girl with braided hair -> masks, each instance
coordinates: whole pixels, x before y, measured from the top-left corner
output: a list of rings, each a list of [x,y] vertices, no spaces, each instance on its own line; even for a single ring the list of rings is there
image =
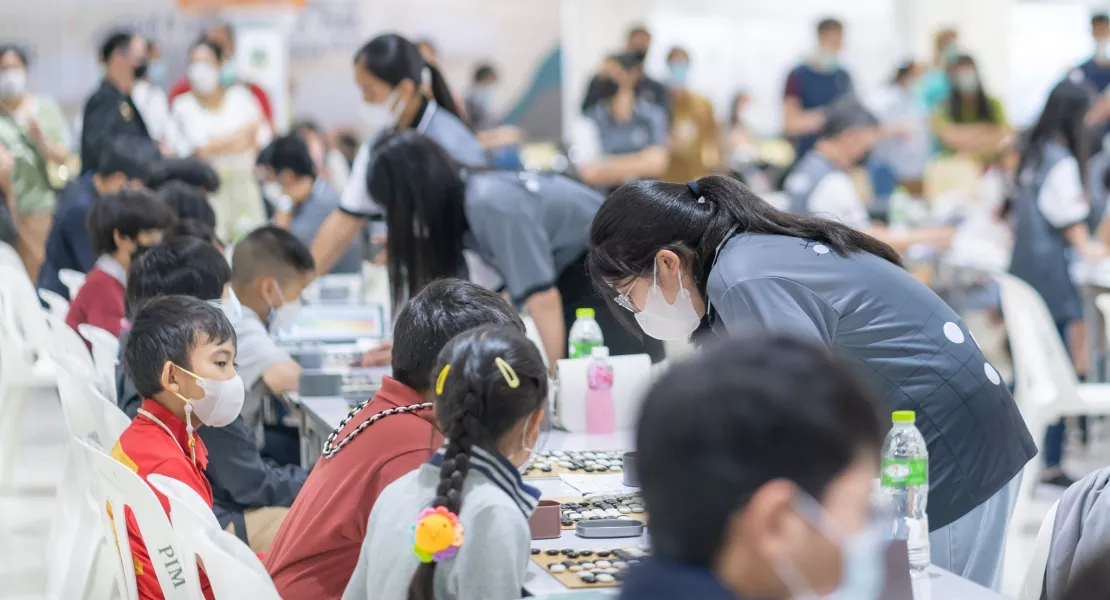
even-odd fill
[[[529,459],[538,438],[547,391],[547,370],[537,347],[515,328],[488,326],[461,333],[444,347],[434,372],[434,411],[447,443],[425,465],[397,480],[381,493],[371,513],[356,569],[343,596],[343,600],[447,600],[460,599],[507,600],[521,597],[530,546],[528,519],[539,500],[539,491],[524,484],[519,470]]]

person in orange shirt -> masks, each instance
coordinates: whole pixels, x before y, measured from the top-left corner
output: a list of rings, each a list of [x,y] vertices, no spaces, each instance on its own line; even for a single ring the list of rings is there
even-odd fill
[[[720,134],[712,103],[708,98],[691,90],[689,86],[690,55],[683,47],[673,47],[667,56],[668,74],[668,83],[673,104],[669,147],[670,155],[669,165],[663,177],[663,181],[684,183],[709,174],[720,166]]]
[[[183,296],[166,296],[151,300],[140,309],[134,319],[123,351],[123,364],[137,390],[145,399],[135,418],[111,450],[112,456],[145,479],[155,473],[175,479],[189,486],[211,507],[213,502],[212,489],[206,477],[207,451],[201,439],[194,435],[195,428],[203,426],[223,427],[238,417],[244,398],[243,384],[234,367],[237,347],[234,329],[221,308],[199,299]],[[128,507],[127,512],[127,530],[135,570],[138,595],[141,600],[160,600],[164,597],[152,560],[160,560],[171,572],[178,559],[171,552],[146,548],[136,520]],[[214,600],[211,588],[203,570],[198,574],[205,599]],[[168,516],[169,500],[152,487]]]

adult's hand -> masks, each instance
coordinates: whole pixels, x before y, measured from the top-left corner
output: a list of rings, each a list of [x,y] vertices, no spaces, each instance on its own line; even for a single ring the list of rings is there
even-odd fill
[[[372,348],[365,353],[360,362],[359,366],[364,367],[368,367],[385,366],[391,364],[392,350],[393,345],[391,341],[385,341],[373,348]]]

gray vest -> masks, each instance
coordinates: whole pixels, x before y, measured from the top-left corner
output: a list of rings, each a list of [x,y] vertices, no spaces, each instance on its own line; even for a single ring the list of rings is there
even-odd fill
[[[784,189],[790,200],[787,211],[796,214],[810,214],[809,200],[822,179],[828,175],[838,170],[834,165],[815,150],[811,150],[798,161],[784,182]]]
[[[1041,295],[1049,309],[1054,320],[1058,322],[1077,320],[1082,317],[1081,300],[1069,272],[1070,247],[1062,233],[1045,218],[1038,205],[1038,197],[1048,175],[1056,164],[1071,156],[1065,148],[1054,142],[1050,142],[1044,145],[1039,161],[1019,173],[1019,190],[1013,207],[1015,218],[1014,244],[1010,270],[1012,274],[1024,280]]]

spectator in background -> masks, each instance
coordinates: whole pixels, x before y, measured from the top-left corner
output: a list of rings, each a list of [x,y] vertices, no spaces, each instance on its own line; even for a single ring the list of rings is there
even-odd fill
[[[86,273],[93,267],[97,257],[86,228],[87,215],[95,201],[104,196],[117,193],[126,188],[141,190],[150,174],[151,166],[158,158],[157,148],[149,144],[134,144],[132,139],[119,137],[112,140],[101,149],[99,156],[100,163],[95,173],[88,173],[69,183],[61,194],[58,211],[47,239],[44,262],[38,278],[38,287],[50,290],[68,299],[70,294],[58,277],[59,270],[66,269]]]
[[[4,147],[0,145],[0,241],[14,247],[18,239],[18,235],[13,217],[16,212],[16,205],[15,196],[12,184],[12,174],[14,170],[14,160],[10,154]]]
[[[153,41],[148,41],[149,59],[141,73],[137,72],[137,78],[131,96],[145,123],[151,138],[158,145],[164,154],[172,155],[173,151],[170,138],[170,121],[169,104],[166,92],[160,85],[152,81],[152,66],[157,65],[162,66],[160,50]]]
[[[873,160],[889,167],[898,184],[905,186],[910,195],[920,196],[922,192],[922,181],[927,161],[931,153],[931,135],[929,127],[929,117],[915,95],[915,90],[921,76],[920,69],[910,61],[898,67],[891,82],[878,91],[870,98],[869,107],[884,128],[884,139],[879,142],[872,154]]]
[[[575,157],[579,178],[589,185],[602,189],[612,189],[630,180],[659,178],[665,173],[669,163],[667,144],[668,116],[663,108],[644,99],[637,93],[637,87],[642,78],[642,61],[638,55],[627,53],[614,58],[619,67],[614,78],[606,77],[598,80],[599,99],[584,112],[584,126],[576,142]]]
[[[133,144],[155,147],[143,116],[139,111],[131,96],[137,79],[145,73],[147,66],[147,42],[142,36],[129,32],[118,32],[109,36],[100,49],[99,56],[105,74],[99,88],[87,99],[83,112],[80,150],[82,175],[96,170],[99,164],[99,158],[113,138],[121,137],[126,138]]]
[[[758,150],[755,144],[755,137],[750,127],[751,121],[750,109],[752,101],[750,94],[745,91],[740,91],[734,96],[728,116],[728,130],[725,136],[724,143],[725,161],[730,169],[735,172],[743,172],[748,170],[758,157]]]
[[[276,225],[288,229],[306,246],[310,246],[324,220],[338,207],[339,193],[326,182],[318,176],[308,149],[304,141],[297,136],[291,135],[276,139],[271,147],[270,164],[282,193],[279,207],[274,219]],[[351,244],[346,251],[329,273],[361,273],[364,254],[363,236],[359,236]]]
[[[267,93],[263,88],[251,82],[243,80],[238,71],[235,60],[236,47],[234,31],[230,23],[220,23],[209,27],[204,31],[203,39],[220,48],[220,84],[224,87],[228,87],[235,83],[239,83],[246,87],[257,101],[266,121],[272,125],[274,116],[271,102]],[[169,94],[169,100],[172,104],[178,96],[189,92],[192,85],[187,75],[175,83]]]
[[[931,67],[924,75],[918,89],[918,95],[923,106],[931,115],[945,101],[949,98],[952,88],[948,73],[950,67],[960,55],[958,40],[958,32],[953,29],[941,29],[934,38],[934,61]]]
[[[97,199],[88,215],[87,228],[94,250],[99,255],[93,269],[89,272],[85,283],[71,303],[66,323],[75,330],[82,324],[91,324],[119,338],[125,314],[124,305],[128,269],[134,258],[146,249],[160,243],[164,229],[172,225],[176,219],[172,209],[155,195],[145,190],[125,190]]]
[[[952,64],[949,73],[954,91],[932,116],[931,122],[934,133],[946,152],[971,155],[986,163],[993,161],[998,155],[1004,143],[1011,134],[1001,102],[987,94],[983,87],[980,75],[974,60],[969,55],[961,55]]]
[[[233,242],[264,222],[266,218],[261,195],[254,177],[255,160],[260,149],[270,142],[272,132],[259,103],[246,87],[235,82],[225,85],[219,68],[223,60],[222,49],[210,41],[200,41],[191,48],[188,72],[191,90],[175,99],[172,107],[178,155],[200,158],[210,163],[219,175],[221,186],[211,199],[217,215],[217,233],[222,240]]]
[[[690,66],[690,55],[683,47],[673,47],[667,57],[669,91],[672,99],[672,109],[670,133],[670,156],[669,167],[661,179],[673,182],[686,182],[708,174],[720,166],[720,135],[712,103],[708,98],[692,91],[688,85]]]
[[[0,145],[6,149],[14,161],[11,179],[15,211],[11,216],[17,224],[18,238],[15,246],[32,281],[36,281],[44,257],[46,237],[49,232],[57,201],[54,186],[65,178],[59,175],[59,166],[65,164],[69,157],[70,139],[64,116],[57,102],[50,96],[31,93],[28,88],[28,62],[26,54],[20,49],[13,46],[0,46]]]
[[[649,31],[642,26],[636,26],[629,30],[624,54],[633,59],[640,73],[635,83],[635,94],[637,98],[661,107],[669,119],[673,107],[668,87],[642,73],[643,65],[649,50],[652,37]],[[590,81],[582,106],[583,113],[587,113],[597,103],[607,99],[611,86],[608,80],[616,75],[616,65],[611,62],[603,65],[601,72]]]
[[[818,47],[808,61],[794,68],[789,74],[786,81],[783,109],[783,131],[791,140],[795,149],[797,159],[801,159],[815,144],[819,133],[825,125],[826,115],[825,109],[841,98],[853,92],[853,81],[847,70],[841,65],[840,54],[843,44],[843,24],[835,19],[827,18],[819,22],[817,29]]]
[[[1078,67],[1087,82],[1098,92],[1104,92],[1110,84],[1110,17],[1105,13],[1096,13],[1091,18],[1091,33],[1094,41],[1095,49],[1092,57]]]
[[[303,120],[293,125],[293,133],[301,139],[306,146],[317,173],[322,177],[327,178],[327,167],[326,163],[327,147],[327,142],[318,124],[311,120]]]
[[[478,139],[483,148],[491,150],[491,162],[496,168],[517,169],[523,168],[519,156],[518,148],[523,136],[520,128],[512,125],[501,125],[499,119],[493,116],[492,105],[498,81],[498,74],[490,64],[481,64],[475,71],[473,85],[465,100],[466,112],[470,119],[471,126],[477,133]]]

